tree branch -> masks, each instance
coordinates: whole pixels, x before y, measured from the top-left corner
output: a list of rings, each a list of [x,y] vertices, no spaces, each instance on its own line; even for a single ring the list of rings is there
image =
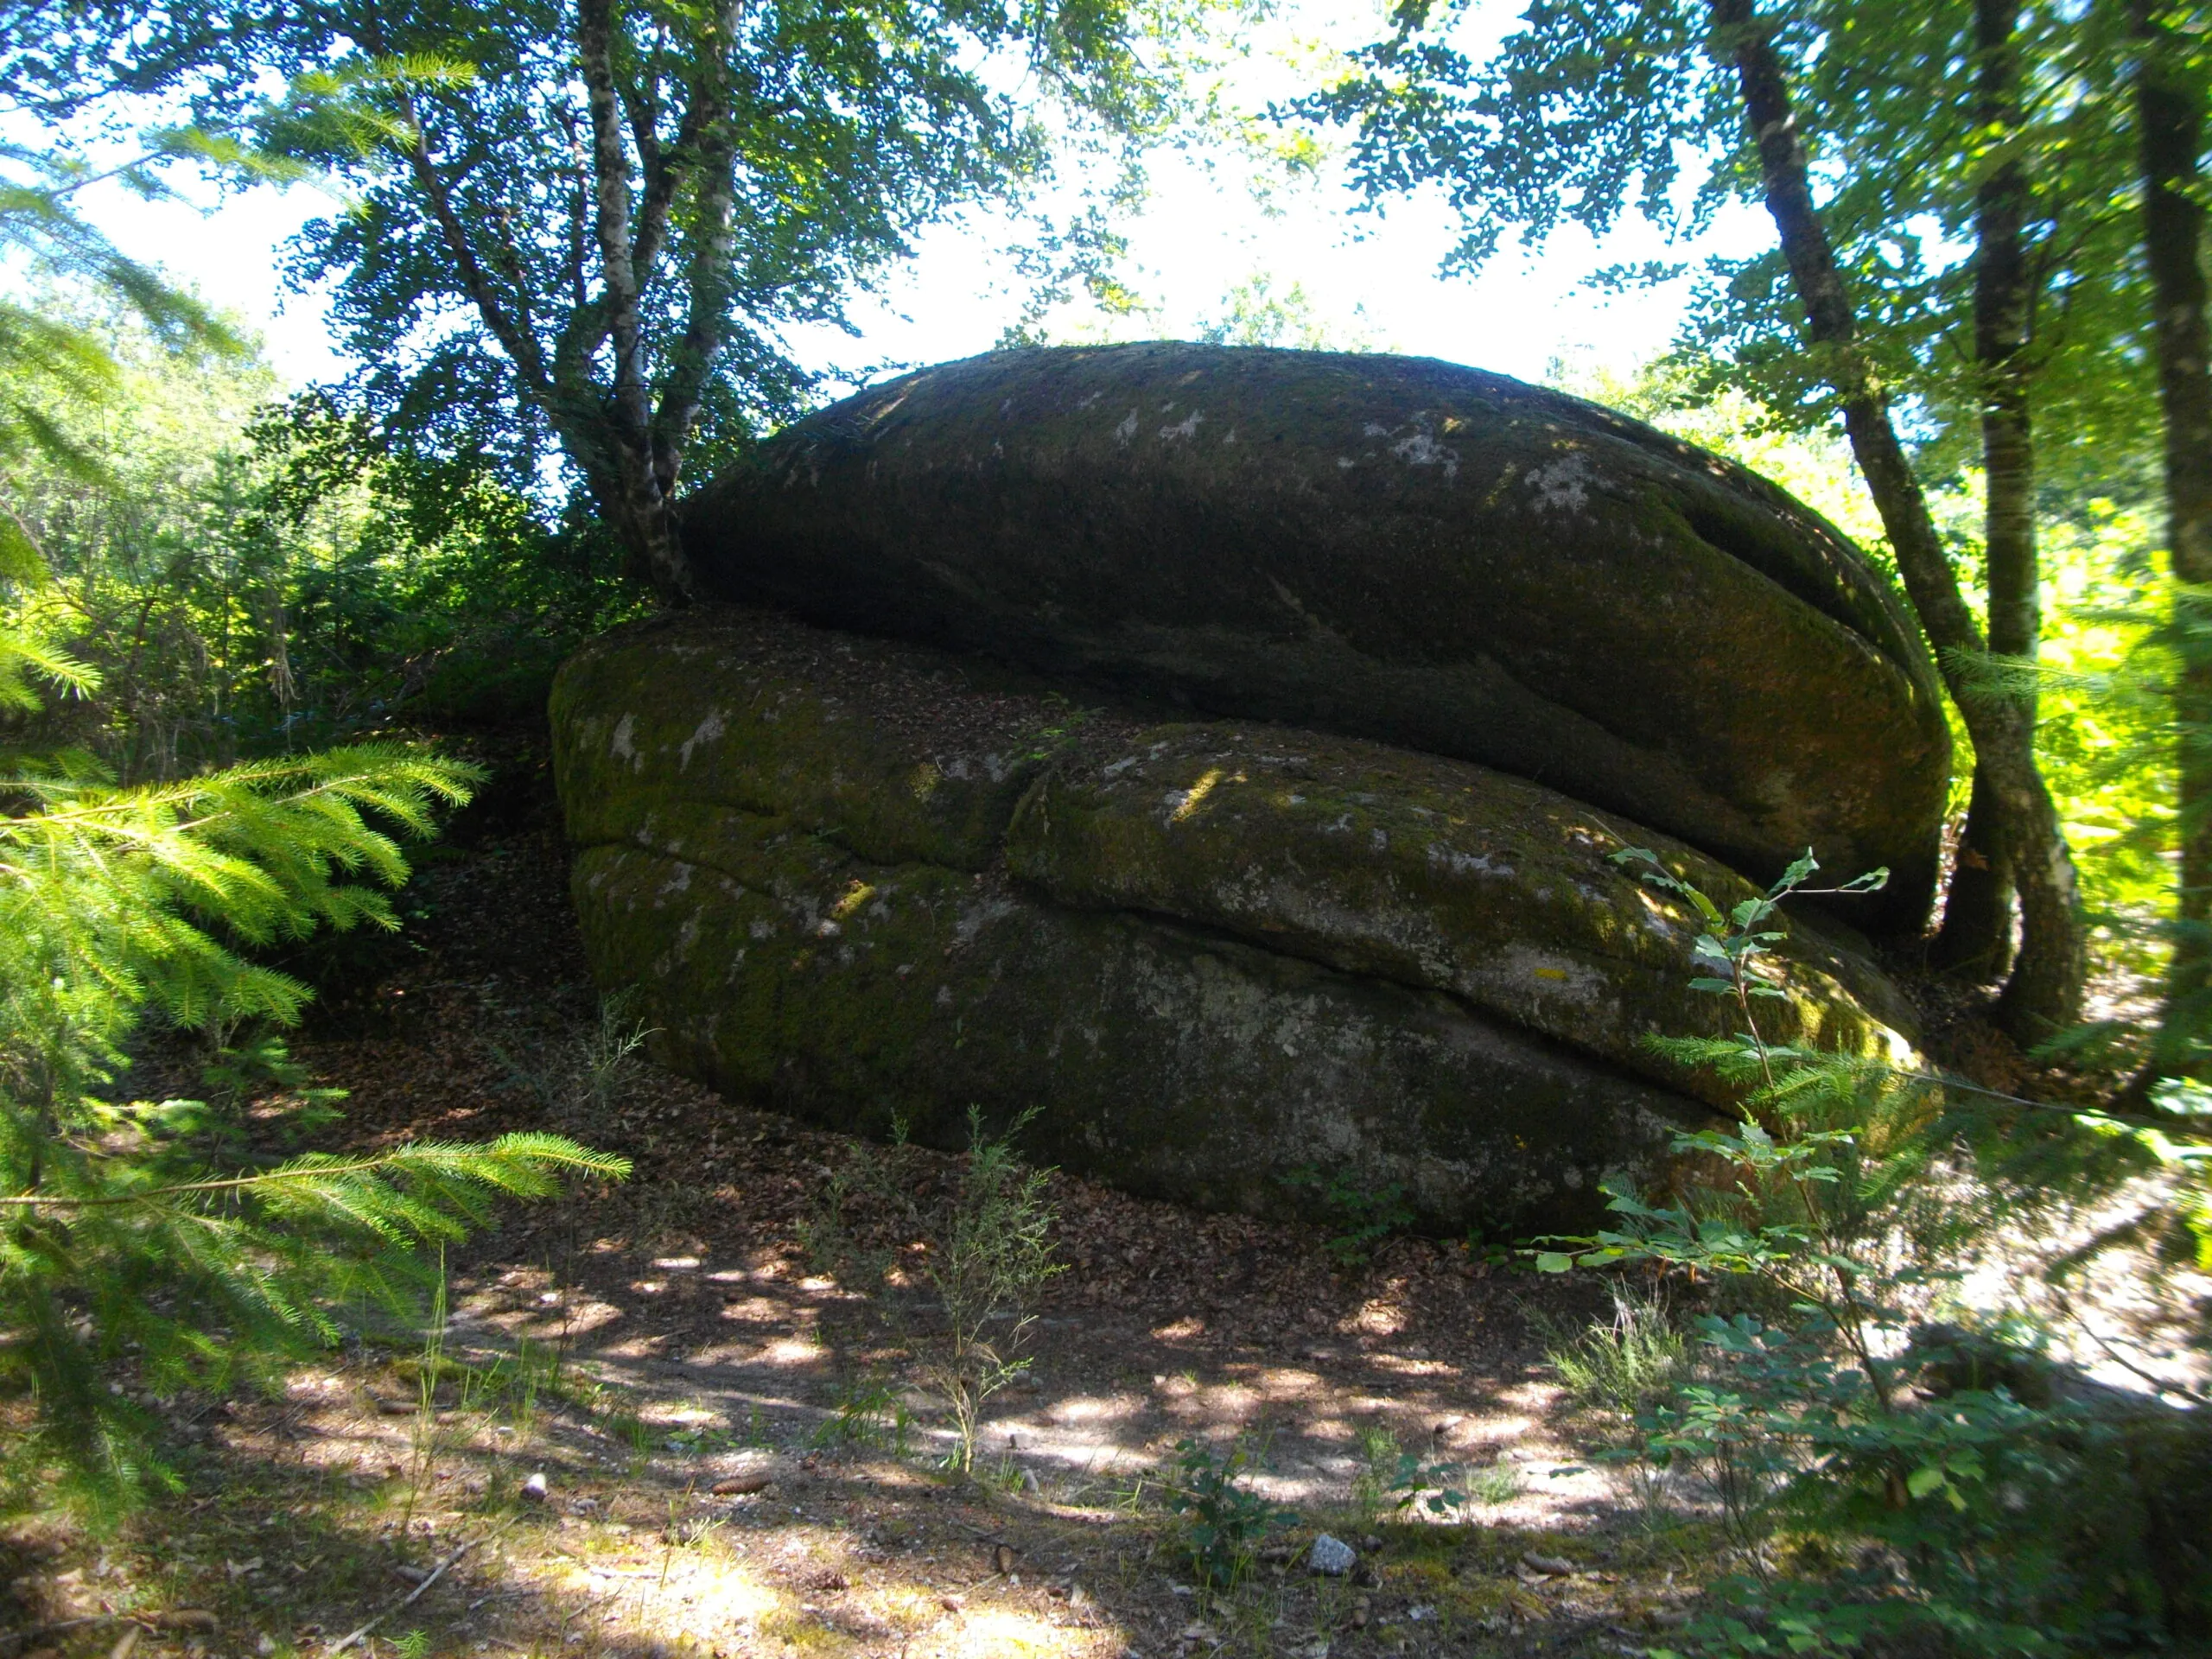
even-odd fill
[[[493,283],[475,253],[466,228],[454,204],[448,183],[440,175],[430,155],[429,137],[410,95],[403,85],[397,92],[400,116],[408,130],[407,158],[414,176],[429,205],[465,290],[488,328],[512,359],[531,393],[543,400],[552,388],[536,336],[501,305]]]
[[[580,0],[578,13],[579,59],[588,93],[596,231],[607,307],[607,330],[613,343],[615,366],[612,414],[626,440],[643,445],[650,440],[649,393],[644,376],[642,321],[631,216],[632,204],[621,110],[613,70],[613,27],[612,0]]]

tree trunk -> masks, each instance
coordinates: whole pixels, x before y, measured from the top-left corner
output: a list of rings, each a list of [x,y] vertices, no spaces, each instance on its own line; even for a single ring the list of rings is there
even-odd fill
[[[2085,971],[2085,938],[2072,860],[2033,755],[2034,709],[2014,696],[1995,694],[1974,677],[1986,642],[1962,596],[1881,392],[1855,344],[1856,318],[1810,190],[1807,158],[1796,127],[1783,68],[1768,27],[1753,15],[1753,0],[1709,0],[1715,53],[1735,68],[1748,130],[1758,152],[1765,196],[1823,373],[1840,397],[1847,436],[1889,537],[1911,601],[1973,739],[2023,909],[2022,950],[1997,1007],[1999,1023],[2018,1039],[2032,1042],[2075,1022]]]
[[[2140,49],[2135,86],[2144,191],[2145,251],[2153,295],[2153,334],[2163,419],[2170,559],[2176,586],[2174,630],[2181,664],[2175,694],[2181,840],[2174,944],[2153,1065],[2167,1075],[2203,1071],[2202,1038],[2212,1006],[2212,369],[2208,368],[2207,285],[2201,261],[2204,226],[2198,157],[2204,118],[2204,95],[2171,64],[2164,17],[2149,0],[2131,0],[2130,18]]]
[[[602,519],[614,530],[623,550],[623,575],[646,585],[662,607],[679,609],[692,603],[696,595],[692,570],[677,532],[674,508],[674,471],[664,483],[651,450],[622,442],[609,480],[587,475]]]
[[[2027,168],[2015,155],[1994,168],[1977,188],[1974,336],[1986,483],[1985,537],[1989,651],[1995,656],[2032,662],[2040,644],[2040,584],[2036,540],[2031,369],[2026,354],[2033,333],[2036,286],[2024,234],[2031,202]],[[2003,977],[2012,958],[2012,880],[1995,791],[1977,764],[1968,816],[1930,959],[1937,967],[1985,981]],[[1985,133],[2017,134],[2021,125],[2017,0],[1978,0],[1976,7],[1976,122]],[[2034,690],[2025,683],[2019,690],[2033,727]]]
[[[599,442],[603,464],[588,474],[599,509],[624,543],[626,574],[646,581],[664,607],[686,606],[694,595],[691,575],[673,523],[673,495],[690,421],[664,445],[655,429],[652,389],[646,371],[643,288],[652,279],[651,257],[640,260],[640,231],[651,244],[650,213],[644,224],[634,212],[627,143],[635,142],[626,128],[617,74],[613,0],[580,0],[577,10],[578,54],[591,136],[593,226],[600,256],[603,322],[613,372],[594,431],[583,441]],[[640,150],[641,168],[653,158]]]
[[[1929,948],[1930,964],[1943,972],[1984,984],[2003,979],[2012,959],[2012,885],[2006,873],[1994,792],[1981,766],[1975,765],[1967,811],[1946,889],[1942,922]]]

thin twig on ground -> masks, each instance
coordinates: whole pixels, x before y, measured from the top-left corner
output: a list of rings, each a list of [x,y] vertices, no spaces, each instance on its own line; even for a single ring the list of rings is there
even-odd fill
[[[377,1627],[420,1599],[464,1555],[506,1529],[512,1521],[489,1533],[463,1543],[439,1563],[408,1596],[340,1640],[328,1651],[333,1659],[372,1632]]]

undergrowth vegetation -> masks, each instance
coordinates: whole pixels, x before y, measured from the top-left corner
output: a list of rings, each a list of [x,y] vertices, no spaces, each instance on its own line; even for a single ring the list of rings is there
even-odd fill
[[[340,1335],[334,1306],[367,1301],[401,1312],[420,1300],[423,1244],[457,1238],[484,1220],[495,1197],[545,1197],[572,1176],[620,1178],[627,1166],[550,1134],[511,1134],[483,1146],[416,1143],[363,1154],[285,1152],[242,1135],[237,1091],[217,1089],[211,1102],[131,1099],[126,1088],[132,1040],[149,1017],[201,1039],[237,1073],[236,1032],[296,1023],[308,989],[250,953],[317,930],[397,925],[385,893],[407,873],[397,835],[429,833],[435,804],[467,798],[469,769],[414,749],[384,744],[242,766],[169,784],[118,788],[87,762],[21,769],[0,786],[16,808],[0,818],[0,1386],[29,1391],[39,1414],[37,1435],[9,1461],[19,1484],[54,1472],[89,1512],[111,1517],[144,1480],[162,1478],[148,1413],[112,1380],[123,1366],[150,1396],[266,1378]]]
[[[1743,1116],[1732,1128],[1679,1134],[1683,1173],[1667,1194],[1608,1184],[1612,1225],[1535,1254],[1539,1268],[1630,1270],[1700,1288],[1700,1307],[1680,1330],[1647,1290],[1617,1283],[1614,1319],[1554,1348],[1553,1364],[1573,1394],[1615,1423],[1610,1459],[1637,1471],[1640,1492],[1656,1504],[1671,1474],[1687,1473],[1717,1507],[1739,1568],[1688,1632],[1701,1653],[1835,1652],[1886,1638],[1933,1640],[1960,1654],[2098,1652],[2196,1638],[2212,1621],[2212,1585],[2195,1538],[2212,1519],[2208,1439],[2197,1416],[2076,1380],[2037,1355],[2030,1328],[1993,1319],[1959,1297],[1957,1262],[1986,1230],[2134,1177],[2166,1179],[2145,1268],[2206,1262],[2202,1154],[2178,1151],[2160,1126],[2097,1113],[2044,1110],[1883,1061],[1773,1044],[1761,1033],[1760,1008],[1788,995],[1771,963],[1783,900],[1805,892],[1816,867],[1808,855],[1765,893],[1724,912],[1646,849],[1613,855],[1701,913],[1693,985],[1729,1003],[1736,1028],[1721,1039],[1651,1039],[1673,1060],[1711,1067],[1740,1092]],[[2051,1266],[2078,1269],[2082,1250]]]
[[[437,562],[418,535],[397,556],[369,529],[371,499],[404,473],[397,456],[364,463],[359,428],[319,434],[346,458],[312,478],[313,410],[263,421],[257,461],[237,423],[270,384],[229,330],[118,253],[73,214],[63,168],[54,188],[12,189],[0,215],[0,244],[47,277],[92,284],[82,309],[0,308],[0,391],[7,495],[0,540],[0,1391],[29,1401],[29,1430],[5,1461],[10,1500],[37,1503],[51,1492],[103,1524],[174,1477],[160,1450],[156,1403],[183,1391],[275,1381],[289,1363],[331,1345],[366,1306],[404,1315],[422,1306],[426,1252],[485,1223],[498,1198],[548,1197],[573,1178],[620,1179],[626,1162],[535,1130],[474,1145],[419,1141],[360,1153],[301,1149],[337,1116],[333,1090],[299,1091],[275,1123],[247,1122],[251,1096],[296,1085],[280,1033],[298,1021],[311,991],[270,958],[315,934],[398,926],[390,895],[409,875],[404,842],[422,839],[481,781],[478,771],[378,729],[378,707],[348,703],[365,677],[339,652],[322,675],[293,658],[314,596],[416,584],[386,619],[423,612]],[[206,1056],[204,1099],[137,1098],[132,1069],[158,1034]],[[354,604],[320,637],[334,641],[375,608]],[[317,751],[296,747],[309,731],[361,739]],[[391,662],[393,639],[362,635],[363,649]],[[315,515],[340,493],[353,512]]]
[[[36,580],[20,584],[10,609],[12,632],[29,647],[92,671],[70,696],[16,715],[16,742],[31,750],[86,749],[126,782],[158,781],[270,752],[355,740],[404,720],[527,717],[540,706],[553,669],[575,642],[635,607],[613,582],[613,556],[588,525],[567,526],[480,466],[420,456],[387,442],[323,393],[282,400],[267,369],[227,354],[168,352],[133,320],[90,306],[82,325],[118,365],[112,397],[51,410],[59,450],[22,456],[10,469],[8,509],[38,552]]]
[[[910,1357],[920,1382],[943,1401],[956,1434],[949,1465],[963,1475],[974,1469],[982,1409],[993,1396],[1024,1378],[1030,1363],[1025,1354],[1042,1287],[1064,1268],[1053,1259],[1053,1209],[1046,1195],[1047,1172],[1024,1166],[1013,1143],[1027,1115],[999,1137],[986,1134],[980,1113],[970,1109],[967,1155],[956,1179],[940,1185],[922,1176],[900,1123],[888,1147],[861,1147],[831,1177],[804,1240],[810,1255],[843,1285],[865,1296]]]

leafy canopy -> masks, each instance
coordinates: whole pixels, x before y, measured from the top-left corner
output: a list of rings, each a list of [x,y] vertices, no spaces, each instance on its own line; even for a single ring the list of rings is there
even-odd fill
[[[2024,234],[2040,302],[2033,353],[2043,467],[2107,489],[2127,469],[2131,497],[2153,483],[2140,462],[2154,451],[2139,263],[2133,257],[2133,138],[2111,9],[2023,4],[2012,39],[2022,62],[2020,122],[2012,131],[1992,127],[1976,99],[1975,6],[1967,0],[1815,5],[1785,2],[1761,8],[1783,62],[1825,227],[1857,308],[1858,341],[1882,388],[1910,411],[1923,467],[1958,467],[1968,455],[1981,410],[1973,337],[1975,193],[1997,166],[2019,162],[2032,181]],[[1631,213],[1679,236],[1703,232],[1726,203],[1759,204],[1764,189],[1730,64],[1712,51],[1709,8],[1693,0],[1607,0],[1594,5],[1533,4],[1493,54],[1463,49],[1467,0],[1414,0],[1395,10],[1393,32],[1353,53],[1351,68],[1303,105],[1305,113],[1352,126],[1352,175],[1371,209],[1428,188],[1440,192],[1461,227],[1449,264],[1477,270],[1510,238],[1535,246],[1570,224],[1603,236]],[[1808,349],[1780,248],[1704,262],[1674,361],[1696,394],[1745,392],[1798,430],[1827,426],[1837,406],[1821,352]],[[1618,266],[1594,279],[1610,288],[1680,276],[1688,264]]]
[[[290,269],[301,283],[329,283],[341,344],[366,365],[355,390],[381,424],[441,453],[493,454],[529,483],[552,440],[598,494],[626,444],[678,461],[695,425],[704,465],[796,407],[813,382],[784,342],[791,326],[841,320],[847,299],[909,250],[915,232],[966,202],[1027,198],[1047,179],[1058,145],[1141,139],[1167,118],[1175,80],[1147,64],[1191,19],[1170,5],[1142,11],[1122,0],[973,4],[967,0],[779,0],[768,5],[370,3],[141,5],[99,10],[48,5],[1,46],[0,89],[41,107],[79,111],[118,92],[186,99],[204,130],[250,137],[259,150],[326,175],[350,193],[346,208],[309,226]],[[289,89],[274,102],[263,96],[273,77]]]

